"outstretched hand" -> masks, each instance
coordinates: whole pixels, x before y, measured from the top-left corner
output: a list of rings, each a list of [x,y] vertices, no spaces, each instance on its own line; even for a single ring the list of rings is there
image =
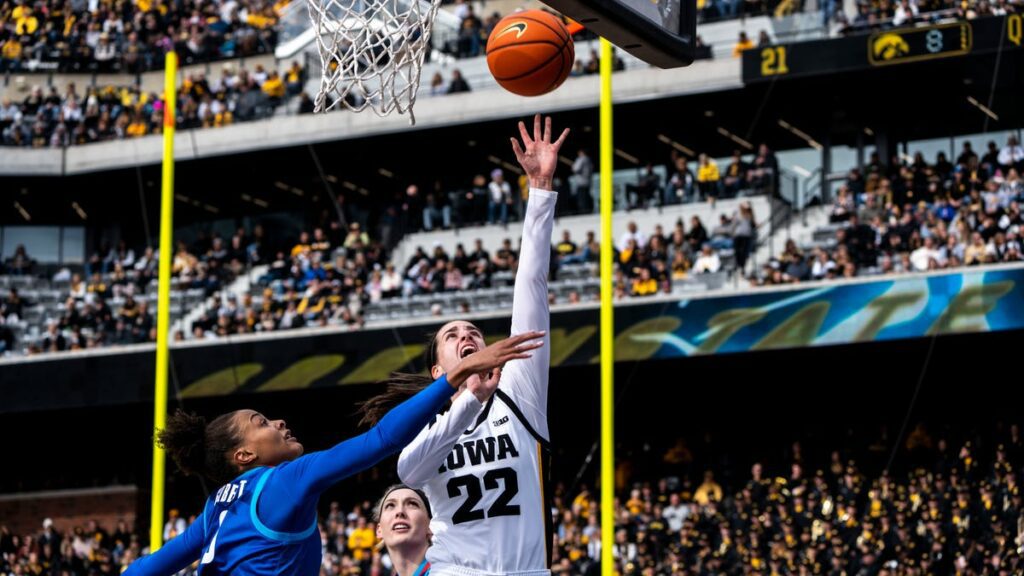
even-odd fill
[[[487,346],[481,350],[463,359],[448,375],[448,383],[458,389],[465,381],[468,389],[482,402],[486,401],[496,389],[500,378],[501,368],[510,360],[530,358],[531,352],[544,344],[545,331],[531,331],[519,334]]]
[[[534,118],[533,134],[532,139],[524,123],[520,121],[518,125],[523,144],[521,145],[515,137],[511,138],[512,147],[518,161],[528,177],[530,187],[546,190],[552,190],[552,180],[558,161],[558,153],[569,132],[568,128],[564,129],[556,141],[552,142],[552,124],[551,117],[545,117],[543,132],[541,128],[541,117],[538,113]]]

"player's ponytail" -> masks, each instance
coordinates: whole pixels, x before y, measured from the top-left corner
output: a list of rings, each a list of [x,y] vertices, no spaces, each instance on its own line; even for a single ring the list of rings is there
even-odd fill
[[[388,379],[380,383],[386,386],[385,391],[362,403],[359,408],[362,416],[358,425],[367,427],[376,425],[390,410],[429,386],[434,380],[425,375],[394,372]]]
[[[427,387],[434,381],[428,375],[392,372],[389,378],[377,384],[386,386],[385,391],[360,404],[359,411],[362,415],[359,425],[369,427],[376,425],[389,411]],[[437,354],[436,333],[428,335],[428,344],[424,353],[424,361],[428,369],[436,364]]]
[[[217,484],[227,483],[238,474],[239,470],[230,462],[231,454],[241,442],[233,422],[233,413],[224,414],[207,423],[206,419],[194,413],[187,413],[179,409],[169,417],[165,428],[157,432],[157,440],[160,446],[167,451],[184,474],[201,476]]]

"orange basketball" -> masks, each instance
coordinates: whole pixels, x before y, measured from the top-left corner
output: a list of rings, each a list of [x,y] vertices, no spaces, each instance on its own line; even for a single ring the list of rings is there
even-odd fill
[[[573,68],[575,58],[572,38],[564,25],[555,15],[539,10],[530,10],[515,13],[504,18],[493,29],[487,43],[487,62],[491,73],[500,85],[508,91],[524,96],[538,96],[549,92],[561,85]]]

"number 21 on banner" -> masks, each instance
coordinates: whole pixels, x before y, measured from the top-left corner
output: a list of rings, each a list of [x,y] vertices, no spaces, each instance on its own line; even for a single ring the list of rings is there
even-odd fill
[[[772,46],[763,49],[761,52],[761,76],[783,75],[790,72],[786,63],[786,46]]]

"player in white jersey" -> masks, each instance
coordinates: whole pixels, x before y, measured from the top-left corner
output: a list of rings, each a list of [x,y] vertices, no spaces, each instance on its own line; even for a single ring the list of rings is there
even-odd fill
[[[471,394],[455,395],[451,408],[422,431],[399,456],[398,475],[405,484],[423,489],[433,505],[434,515],[431,525],[433,544],[427,552],[432,574],[489,575],[493,574],[540,575],[549,574],[550,516],[547,500],[544,463],[548,440],[547,399],[550,358],[550,346],[542,346],[529,359],[510,361],[501,372],[497,391],[484,403]],[[523,145],[513,138],[512,147],[529,180],[530,192],[526,210],[514,294],[511,329],[513,335],[532,330],[547,331],[550,324],[547,277],[549,272],[551,236],[557,194],[550,190],[560,148],[568,133],[568,128],[553,142],[551,136],[551,118],[547,118],[542,131],[540,115],[536,116],[532,139],[523,123],[519,124]],[[434,339],[431,375],[435,378],[453,368],[463,358],[486,347],[481,331],[469,322],[457,321],[444,325]]]

